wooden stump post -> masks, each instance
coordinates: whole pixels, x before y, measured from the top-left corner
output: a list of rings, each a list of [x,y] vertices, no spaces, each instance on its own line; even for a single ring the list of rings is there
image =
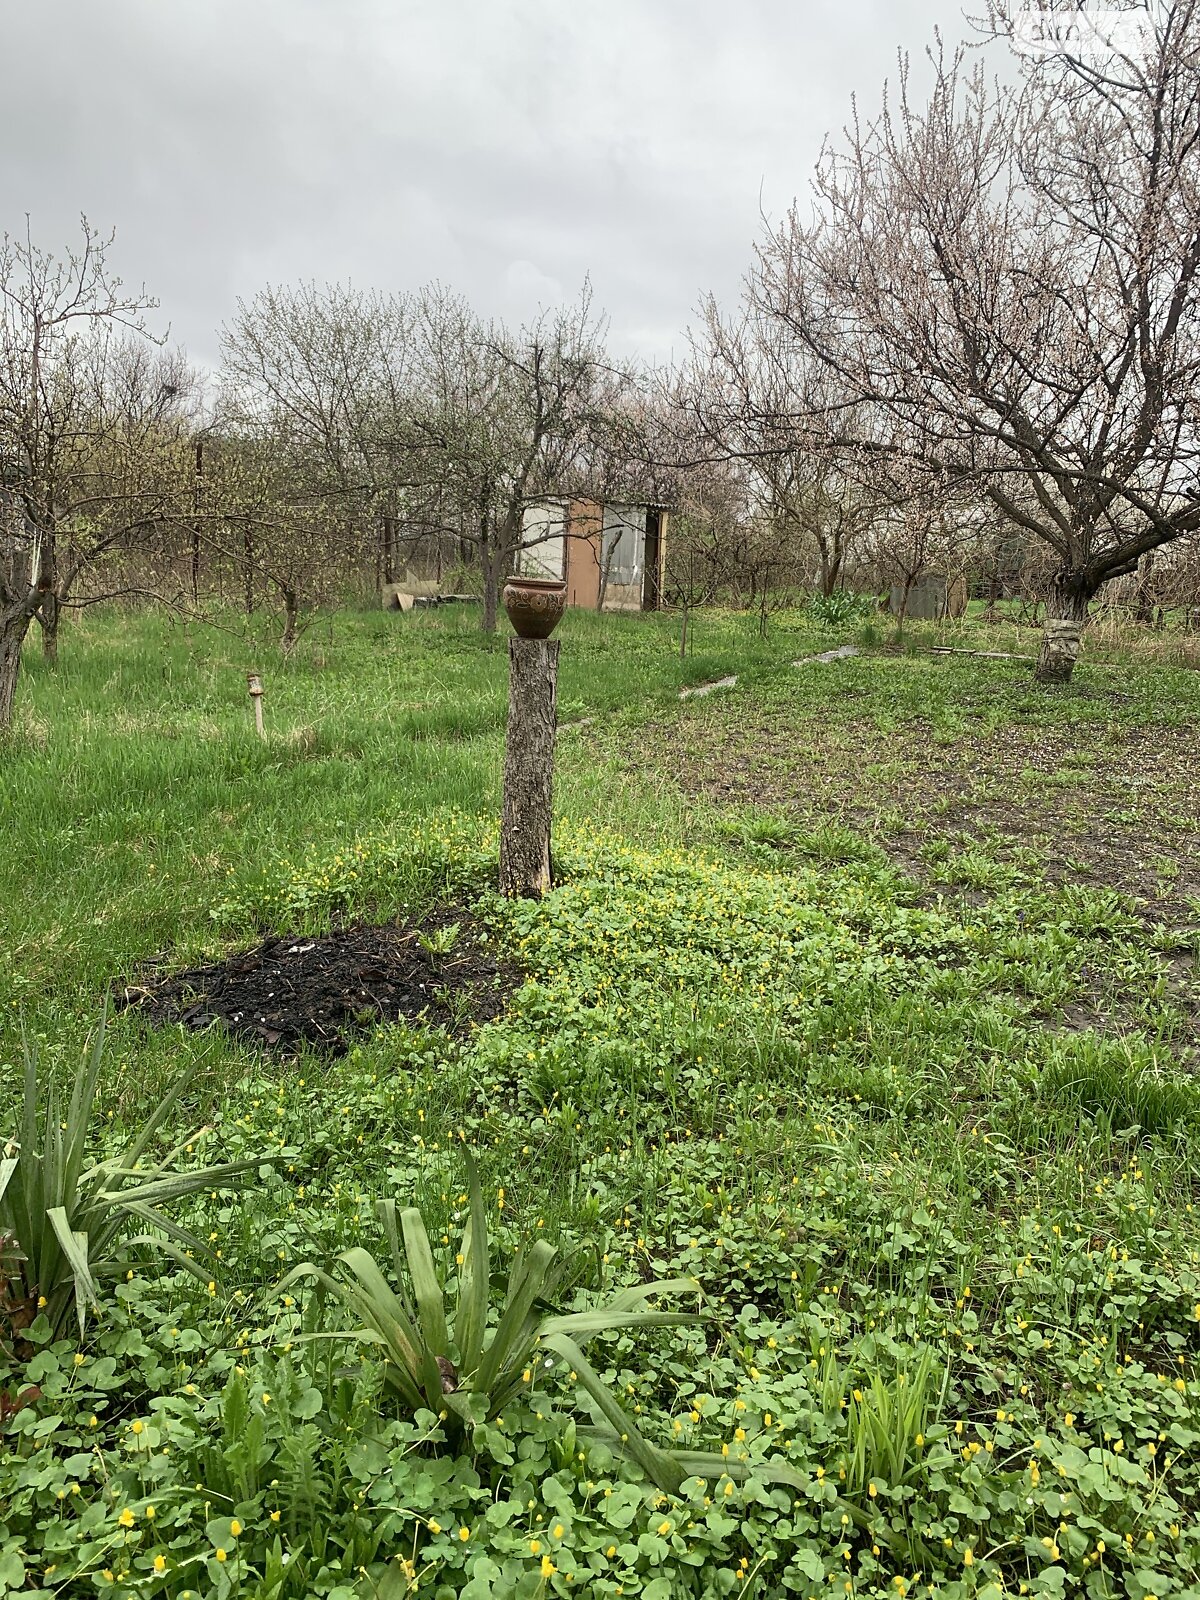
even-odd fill
[[[551,885],[551,810],[556,721],[556,686],[559,651],[558,640],[515,638],[509,640],[510,686],[503,787],[503,804],[500,849],[500,890],[506,897],[539,898]]]
[[[247,674],[248,690],[253,702],[256,730],[259,738],[265,738],[262,701],[264,692],[261,676],[257,673],[251,673]]]

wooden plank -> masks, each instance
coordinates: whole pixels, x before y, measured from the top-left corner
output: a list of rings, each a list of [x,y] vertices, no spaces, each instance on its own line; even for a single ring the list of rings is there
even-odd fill
[[[1036,658],[1028,655],[991,651],[985,651],[951,647],[936,647],[931,647],[931,653],[942,654],[958,654],[987,659],[1008,660],[1030,663],[1034,662]]]

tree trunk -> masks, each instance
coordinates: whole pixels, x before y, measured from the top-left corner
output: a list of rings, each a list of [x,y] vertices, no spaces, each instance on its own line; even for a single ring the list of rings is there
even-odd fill
[[[36,614],[42,633],[44,659],[51,664],[57,664],[60,605],[60,596],[58,580],[56,531],[44,535],[42,542],[37,585],[38,607]]]
[[[42,631],[43,655],[46,662],[53,665],[58,661],[59,625],[61,606],[58,594],[52,590],[47,590],[43,595],[37,615]]]
[[[1001,584],[1000,570],[1001,550],[998,540],[993,548],[993,558],[989,580],[989,589],[986,610],[993,613],[997,607],[1000,596]]]
[[[254,581],[254,555],[253,536],[248,524],[243,531],[243,562],[244,606],[245,614],[251,617],[255,608]]]
[[[483,607],[482,628],[485,633],[494,634],[497,629],[503,568],[502,552],[489,542],[481,547],[481,556],[483,583]]]
[[[818,536],[817,540],[820,570],[819,575],[819,589],[822,596],[828,598],[833,594],[838,586],[841,574],[842,558],[840,551],[831,547],[829,540],[822,536]]]
[[[390,514],[385,514],[382,519],[381,554],[381,578],[384,585],[392,584],[395,580],[395,561],[394,557],[395,539],[395,517]]]
[[[191,588],[193,608],[198,608],[201,553],[200,518],[203,504],[204,442],[200,437],[195,444],[193,494],[194,521],[191,533]]]
[[[915,576],[907,576],[903,579],[900,609],[896,614],[897,626],[896,643],[902,643],[904,634],[904,628],[912,588],[916,580]]]
[[[60,604],[57,558],[57,529],[53,526],[42,531],[37,569],[37,619],[42,630],[44,659],[49,663],[56,664],[58,656],[58,631]]]
[[[1083,630],[1087,620],[1089,603],[1096,588],[1083,574],[1076,572],[1061,572],[1052,579],[1046,598],[1046,611],[1043,636],[1034,674],[1035,681],[1047,683],[1064,683],[1070,681],[1080,651]]]
[[[31,622],[31,615],[23,605],[0,616],[0,735],[10,728],[23,642]]]
[[[1137,622],[1144,624],[1151,624],[1154,615],[1153,598],[1150,586],[1156,558],[1156,551],[1151,551],[1141,558],[1138,568],[1136,597],[1134,615]]]
[[[285,614],[285,624],[281,642],[282,651],[285,657],[291,654],[298,639],[298,603],[295,589],[285,588],[282,595]]]
[[[556,681],[560,646],[558,641],[514,638],[509,641],[510,687],[503,787],[503,806],[500,851],[500,892],[508,897],[539,898],[551,885],[551,811],[556,719]]]

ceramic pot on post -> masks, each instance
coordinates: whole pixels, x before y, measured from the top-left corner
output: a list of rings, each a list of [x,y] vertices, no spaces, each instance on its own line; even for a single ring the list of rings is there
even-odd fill
[[[566,582],[561,580],[512,577],[506,581],[502,591],[502,599],[513,629],[521,639],[545,639],[551,635],[561,619],[566,606],[567,590]]]

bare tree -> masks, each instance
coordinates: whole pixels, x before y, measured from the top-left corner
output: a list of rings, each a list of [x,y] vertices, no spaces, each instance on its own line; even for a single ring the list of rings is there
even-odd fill
[[[0,490],[0,734],[10,726],[22,644],[39,603],[40,543],[36,531],[28,521],[20,498],[8,487]]]
[[[294,470],[293,462],[270,427],[242,426],[218,408],[205,450],[205,513],[192,523],[214,571],[229,584],[247,620],[263,605],[277,609],[282,619],[279,641],[283,655],[288,656],[321,607],[336,603],[346,594],[349,547],[342,498],[314,491]]]
[[[1200,619],[1200,535],[1174,542],[1168,549],[1154,552],[1140,563],[1137,572],[1114,585],[1109,597],[1115,606],[1139,623],[1165,627],[1169,612],[1180,612],[1182,625],[1191,631]]]
[[[410,394],[407,364],[410,355],[412,306],[409,297],[360,291],[348,286],[303,284],[295,288],[267,287],[247,302],[239,302],[237,316],[222,330],[223,370],[222,416],[240,433],[272,438],[279,468],[286,466],[295,498],[322,499],[325,515],[338,521],[343,531],[343,563],[370,552],[378,583],[391,581],[397,520],[404,514],[411,471],[404,425]]]
[[[947,605],[956,584],[964,582],[967,553],[979,536],[978,506],[971,503],[971,484],[959,485],[910,464],[900,455],[880,453],[863,461],[864,471],[870,478],[876,503],[885,507],[874,526],[863,555],[866,565],[878,583],[892,590],[891,605],[897,619],[898,635],[902,635],[913,590],[923,577],[934,576],[945,580]]]
[[[730,493],[720,474],[690,472],[673,516],[665,563],[665,588],[667,601],[681,612],[680,655],[686,657],[692,637],[691,617],[694,610],[714,602],[723,581],[722,563],[730,546],[732,523],[738,514],[740,495]]]
[[[484,628],[496,628],[500,587],[523,540],[526,507],[549,497],[594,496],[611,473],[614,452],[627,431],[632,372],[605,351],[605,321],[594,313],[588,286],[570,307],[544,313],[518,332],[480,319],[462,298],[435,284],[407,297],[366,294],[340,286],[266,290],[244,304],[222,335],[225,362],[222,413],[243,449],[272,441],[275,518],[240,523],[261,557],[272,546],[271,527],[300,526],[305,535],[294,545],[279,541],[269,584],[296,592],[296,585],[279,578],[279,554],[291,559],[304,547],[317,557],[338,528],[344,564],[366,547],[364,529],[373,529],[377,581],[389,581],[402,547],[451,541],[462,559],[475,559],[482,577]],[[298,524],[281,514],[285,505],[306,509]],[[261,458],[254,481],[263,484]]]
[[[622,406],[634,381],[632,370],[606,352],[606,322],[593,312],[589,285],[572,305],[544,314],[516,332],[480,321],[463,299],[435,286],[419,295],[414,320],[416,378],[404,425],[407,447],[424,487],[424,504],[413,519],[418,529],[450,532],[477,555],[483,583],[483,629],[495,631],[501,585],[523,540],[525,508],[548,498],[600,498],[613,465],[611,443],[620,435]]]
[[[1141,557],[1200,526],[1195,398],[1200,372],[1197,314],[1200,306],[1200,0],[1153,0],[1146,54],[1112,54],[1098,63],[1062,53],[1024,62],[1016,84],[991,84],[959,54],[933,57],[935,84],[927,106],[916,107],[905,67],[898,94],[869,126],[854,118],[842,149],[827,148],[817,168],[815,214],[805,221],[796,207],[759,252],[754,291],[764,312],[779,319],[850,395],[886,413],[895,425],[892,437],[914,462],[963,480],[977,472],[983,494],[1055,555],[1037,677],[1064,681],[1073,669],[1090,600],[1109,578],[1134,571]],[[985,22],[993,37],[1010,38],[1016,25],[1008,0],[996,0]]]
[[[179,396],[188,381],[181,361],[155,351],[145,328],[144,313],[155,304],[143,291],[128,292],[107,265],[111,237],[101,237],[83,220],[81,247],[56,258],[33,243],[30,235],[0,240],[0,635],[0,729],[10,721],[21,647],[35,617],[43,627],[47,656],[56,656],[60,610],[102,562],[170,517],[176,488],[174,451],[179,437]]]
[[[718,457],[724,453],[745,464],[747,492],[757,504],[761,538],[773,543],[769,566],[796,571],[812,560],[814,585],[826,596],[842,585],[848,570],[886,506],[853,453],[830,431],[831,418],[844,434],[850,404],[840,402],[833,376],[795,340],[784,322],[757,303],[751,283],[744,306],[736,317],[724,317],[712,296],[703,303],[704,332],[693,341],[691,361],[678,392],[684,409],[693,413],[698,434]]]

